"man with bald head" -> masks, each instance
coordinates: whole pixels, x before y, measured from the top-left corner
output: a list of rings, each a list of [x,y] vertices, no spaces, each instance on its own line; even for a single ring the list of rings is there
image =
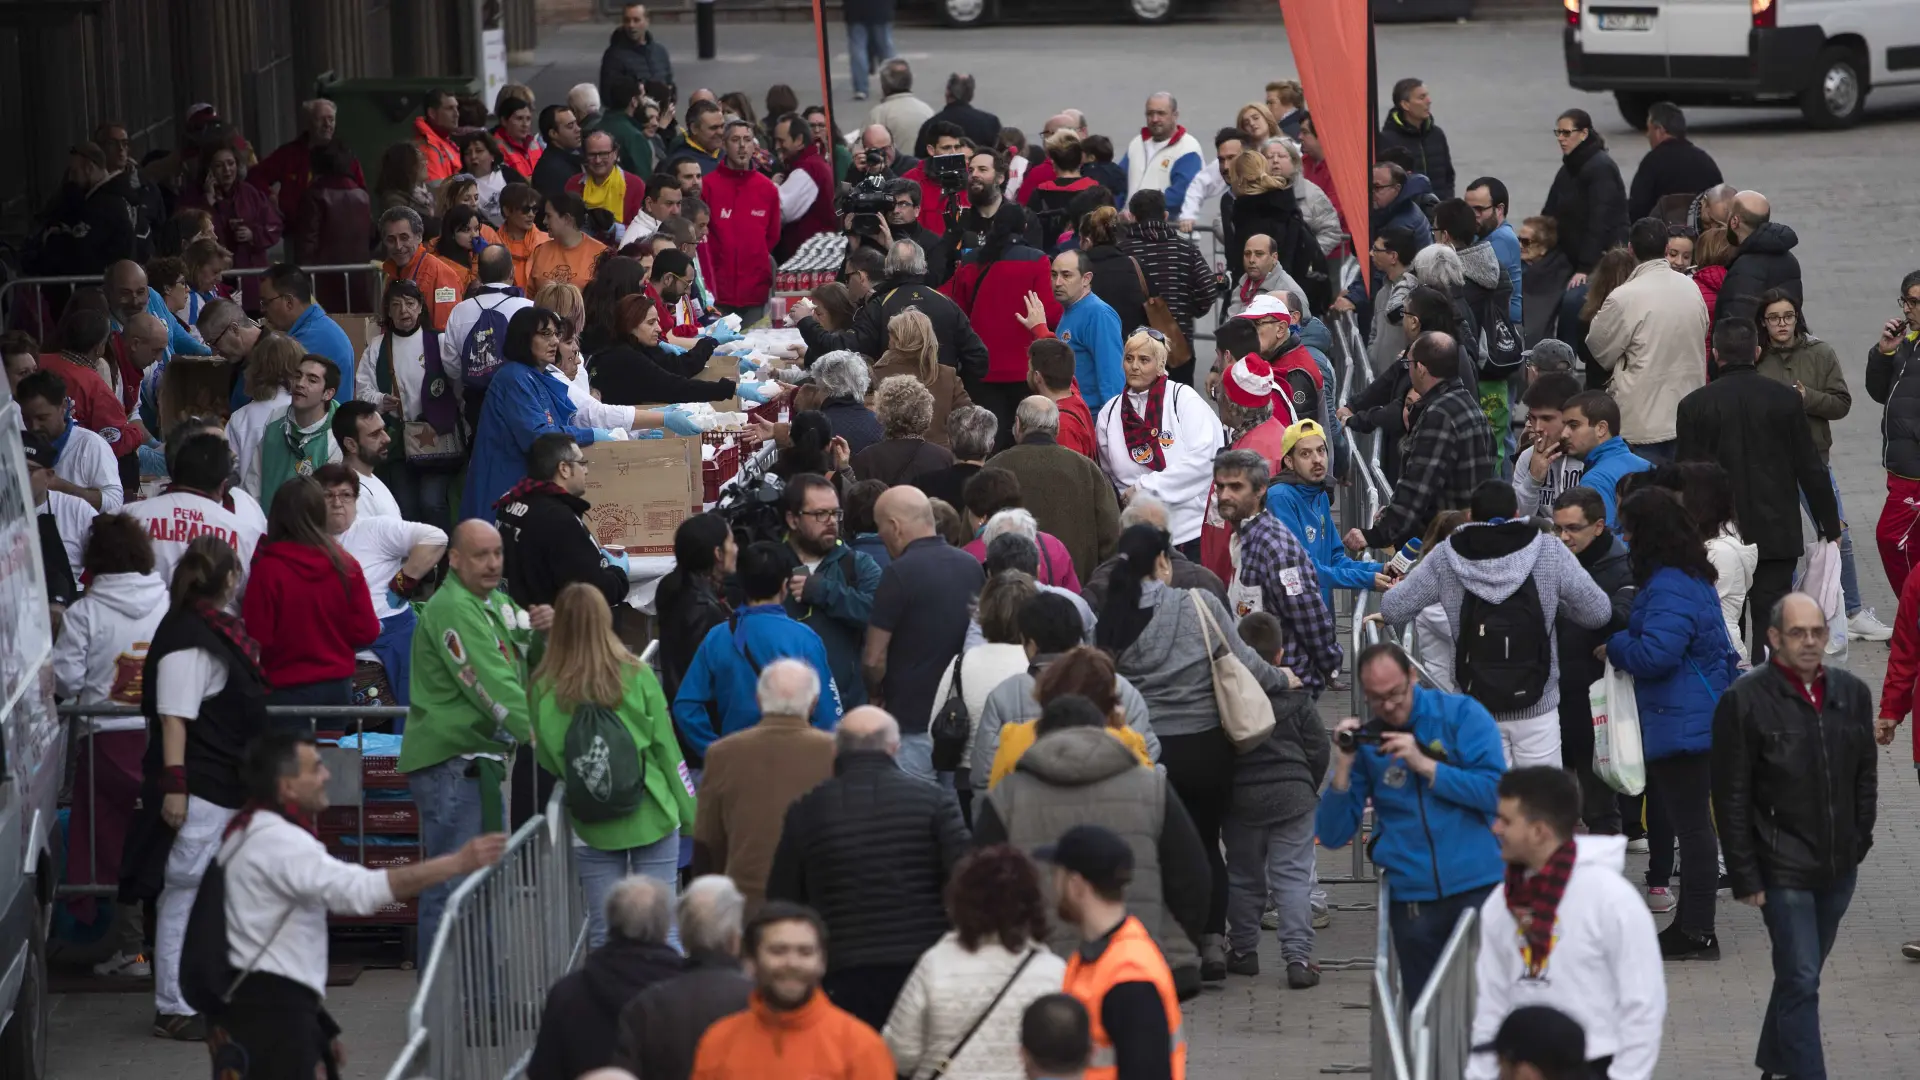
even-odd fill
[[[767,877],[787,809],[793,801],[833,775],[834,737],[811,726],[810,718],[822,691],[818,675],[808,664],[790,658],[770,662],[758,676],[756,695],[761,715],[758,724],[719,739],[708,748],[698,793],[693,850],[693,872],[727,874],[746,897],[750,915],[765,898]]]
[[[1167,206],[1183,206],[1188,186],[1205,166],[1200,144],[1179,122],[1178,104],[1172,93],[1161,91],[1148,96],[1145,106],[1145,125],[1140,134],[1133,139],[1119,165],[1127,171],[1128,181],[1126,192],[1131,193],[1146,189],[1163,191]]]
[[[1869,736],[1875,730],[1870,689],[1850,672],[1822,664],[1830,628],[1817,601],[1804,593],[1789,593],[1771,608],[1766,633],[1773,656],[1731,684],[1714,712],[1711,753],[1713,810],[1732,894],[1741,902],[1761,909],[1772,946],[1774,981],[1759,1039],[1757,1063],[1766,1076],[1825,1077],[1818,1011],[1820,973],[1854,890],[1858,868],[1872,845],[1877,806],[1877,750]],[[1882,724],[1881,740],[1890,742],[1894,727]]]
[[[863,129],[858,146],[853,151],[845,179],[850,183],[857,184],[869,177],[897,178],[903,175],[918,159],[900,160],[892,133],[885,125],[873,124]]]
[[[1029,167],[1018,190],[1017,201],[1029,206],[1039,185],[1055,179],[1057,172],[1050,157],[1042,155],[1041,159]],[[1076,110],[1069,109],[1055,114],[1044,123],[1039,143],[1043,146],[1047,138],[1060,130],[1072,130],[1083,140],[1086,136],[1084,116]]]
[[[1726,274],[1715,310],[1715,321],[1735,320],[1753,324],[1761,296],[1771,289],[1782,288],[1798,302],[1804,297],[1800,265],[1793,251],[1799,239],[1789,226],[1772,222],[1769,200],[1757,191],[1743,190],[1734,196],[1727,226],[1730,238],[1737,244],[1737,253]]]
[[[1056,537],[1068,548],[1078,580],[1085,582],[1097,566],[1112,553],[1117,542],[1119,505],[1110,483],[1100,483],[1104,475],[1092,460],[1059,443],[1060,411],[1053,398],[1037,395],[1024,398],[1016,408],[1013,429],[1014,445],[994,456],[987,464],[1011,472],[1018,479],[1023,505],[1032,513],[1040,530]]]
[[[835,1004],[878,1029],[883,1026],[920,953],[940,939],[949,926],[942,895],[951,871],[968,847],[968,833],[953,789],[922,782],[904,773],[902,727],[887,710],[864,705],[848,712],[837,730],[834,776],[798,799],[787,812],[767,884],[767,898],[809,905],[825,920],[831,945],[823,987]]]
[[[552,608],[521,609],[499,588],[504,568],[501,533],[489,522],[465,520],[453,532],[448,552],[452,575],[420,610],[411,646],[411,702],[397,768],[407,776],[419,812],[422,855],[429,858],[459,850],[472,836],[505,830],[507,819],[500,790],[516,746],[530,738],[530,721],[524,673],[535,627],[551,626]],[[458,879],[422,893],[419,908],[419,963],[424,966],[449,894]]]
[[[871,703],[886,707],[900,723],[900,769],[931,784],[937,781],[929,727],[938,681],[964,646],[972,606],[985,580],[982,566],[972,555],[948,545],[937,533],[929,497],[915,487],[891,487],[874,505],[875,525],[893,561],[883,572],[873,600],[862,663]]]

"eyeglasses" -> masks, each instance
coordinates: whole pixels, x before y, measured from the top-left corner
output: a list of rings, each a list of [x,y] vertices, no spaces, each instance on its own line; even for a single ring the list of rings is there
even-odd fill
[[[569,465],[584,469],[589,467],[588,461],[583,457],[572,457],[564,459],[560,464],[565,465]]]
[[[1910,297],[1904,296],[1899,298],[1898,302],[1903,309],[1912,310],[1916,308],[1920,308],[1920,297]]]
[[[607,159],[615,156],[614,151],[603,151],[597,152],[589,151],[584,156],[589,159]]]
[[[1552,133],[1557,138],[1569,138],[1589,129],[1583,128],[1563,129],[1555,128]]]
[[[326,491],[324,498],[327,503],[348,503],[356,501],[357,497],[354,493],[344,489]]]
[[[541,327],[535,331],[533,336],[539,338],[548,338],[557,339],[560,335],[557,329],[550,327]]]
[[[1390,190],[1400,185],[1389,183],[1383,184],[1375,183],[1370,186],[1372,191],[1376,191]]]
[[[1491,204],[1484,206],[1479,206],[1469,203],[1468,205],[1473,211],[1477,217],[1484,216],[1492,212],[1494,208]]]
[[[1797,316],[1791,312],[1784,313],[1768,314],[1763,316],[1764,320],[1768,325],[1779,326],[1793,325],[1797,320]]]
[[[1565,526],[1555,523],[1552,529],[1555,535],[1564,536],[1590,530],[1602,523],[1596,521],[1570,526]]]
[[[1814,627],[1797,627],[1785,628],[1781,632],[1784,637],[1791,641],[1818,641],[1826,639],[1830,632],[1828,627],[1823,625]]]
[[[1384,255],[1389,254],[1389,249],[1383,246],[1370,247],[1370,253],[1374,255]]]
[[[844,512],[837,508],[796,511],[797,515],[814,521],[821,524],[831,521],[838,522],[843,520]]]

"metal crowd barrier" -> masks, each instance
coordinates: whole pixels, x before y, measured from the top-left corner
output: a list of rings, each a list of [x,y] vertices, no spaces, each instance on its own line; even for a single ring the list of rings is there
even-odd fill
[[[577,879],[571,831],[563,805],[564,788],[556,786],[545,813],[532,818],[513,834],[498,865],[467,876],[451,893],[407,1017],[407,1041],[385,1080],[510,1080],[523,1074],[532,1054],[550,986],[579,965],[586,951],[587,922],[584,896]]]
[[[1408,1016],[1406,1041],[1412,1066],[1411,1080],[1462,1080],[1470,1057],[1472,1023],[1476,1005],[1475,973],[1479,940],[1478,909],[1469,909],[1462,913],[1425,988]]]
[[[44,339],[60,314],[43,307],[46,289],[80,289],[101,286],[101,275],[67,275],[11,278],[0,282],[0,332],[18,328],[27,329]],[[354,275],[366,274],[374,277],[360,293],[377,299],[382,292],[380,263],[370,262],[302,267],[313,278],[316,295],[328,294],[331,288],[326,279],[338,274],[341,296],[351,297],[356,294],[352,281]],[[222,277],[235,280],[263,276],[267,267],[228,270]],[[329,314],[340,315],[350,312],[329,310]]]
[[[1390,927],[1391,898],[1389,885],[1382,879],[1379,886],[1376,955],[1370,989],[1370,1074],[1377,1080],[1411,1080],[1406,1030],[1403,1022],[1404,1006],[1396,954],[1392,946]]]
[[[90,729],[89,719],[142,718],[139,707],[120,705],[61,705],[57,711],[69,724],[67,744],[75,755],[74,768],[86,770],[87,790],[93,800],[99,800],[98,759]],[[356,806],[358,850],[366,851],[366,807],[361,795],[360,751],[324,746],[321,751],[334,775],[327,786],[330,800],[335,807]],[[317,727],[322,720],[342,722],[338,729],[362,736],[369,722],[406,718],[407,709],[396,707],[314,706],[267,706],[267,716],[311,721]],[[97,858],[99,813],[89,806],[84,880],[56,885],[55,896],[65,898],[93,897],[110,899],[118,894],[118,880],[101,881]],[[73,863],[76,846],[70,831],[67,843],[69,866]],[[353,768],[340,767],[349,762]]]

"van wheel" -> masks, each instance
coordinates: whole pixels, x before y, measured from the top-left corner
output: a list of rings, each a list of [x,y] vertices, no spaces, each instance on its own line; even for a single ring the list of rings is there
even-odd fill
[[[37,933],[31,935],[23,980],[19,989],[15,1011],[4,1032],[0,1032],[0,1075],[13,1080],[39,1080],[46,1075],[50,999],[47,974],[47,931],[49,909],[36,922]]]
[[[1170,20],[1176,5],[1175,0],[1129,0],[1128,6],[1131,14],[1136,21],[1143,24],[1161,24]]]
[[[940,7],[943,20],[948,26],[958,28],[969,28],[984,25],[987,21],[989,0],[941,0]]]
[[[1807,123],[1814,128],[1831,130],[1854,126],[1863,113],[1865,99],[1869,90],[1863,58],[1851,50],[1835,47],[1821,52],[1816,63],[1816,77],[1800,97],[1800,106]]]
[[[1619,111],[1623,120],[1635,131],[1644,131],[1647,123],[1649,108],[1658,99],[1651,94],[1622,91],[1616,91],[1615,96]]]

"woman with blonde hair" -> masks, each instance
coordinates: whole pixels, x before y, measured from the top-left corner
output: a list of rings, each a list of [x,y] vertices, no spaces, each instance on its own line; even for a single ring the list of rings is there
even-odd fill
[[[580,581],[564,587],[556,598],[546,651],[532,678],[534,744],[540,766],[564,781],[567,814],[578,843],[574,851],[589,918],[589,946],[596,948],[606,941],[605,899],[615,884],[631,874],[644,874],[673,894],[676,884],[680,833],[692,827],[696,801],[663,692],[651,669],[626,649],[614,632],[611,611],[604,596],[592,585]]]
[[[888,321],[888,348],[872,367],[872,380],[876,385],[892,375],[912,375],[932,394],[932,415],[924,436],[926,442],[939,447],[948,447],[947,417],[953,410],[973,404],[955,369],[939,363],[939,346],[929,317],[916,308],[908,307]]]
[[[1281,134],[1280,128],[1267,106],[1261,103],[1249,103],[1242,106],[1236,115],[1235,127],[1248,137],[1250,145],[1258,146],[1268,140]]]
[[[1156,330],[1138,331],[1125,342],[1122,362],[1125,390],[1104,403],[1096,419],[1097,462],[1125,504],[1138,492],[1158,497],[1169,509],[1169,528],[1175,545],[1196,562],[1206,495],[1212,483],[1212,460],[1224,442],[1224,430],[1212,408],[1196,388],[1170,379],[1167,373],[1167,346]]]
[[[266,427],[276,414],[287,409],[291,402],[290,385],[307,350],[301,343],[285,334],[264,329],[247,355],[244,367],[244,389],[251,400],[232,413],[227,426],[228,440],[239,462],[251,461]]]
[[[1227,182],[1235,197],[1231,214],[1231,230],[1234,241],[1228,254],[1229,266],[1238,269],[1244,267],[1244,247],[1251,237],[1264,234],[1274,241],[1283,265],[1298,279],[1288,255],[1296,250],[1297,238],[1310,233],[1290,179],[1274,175],[1268,160],[1259,153],[1242,153],[1229,168]]]

